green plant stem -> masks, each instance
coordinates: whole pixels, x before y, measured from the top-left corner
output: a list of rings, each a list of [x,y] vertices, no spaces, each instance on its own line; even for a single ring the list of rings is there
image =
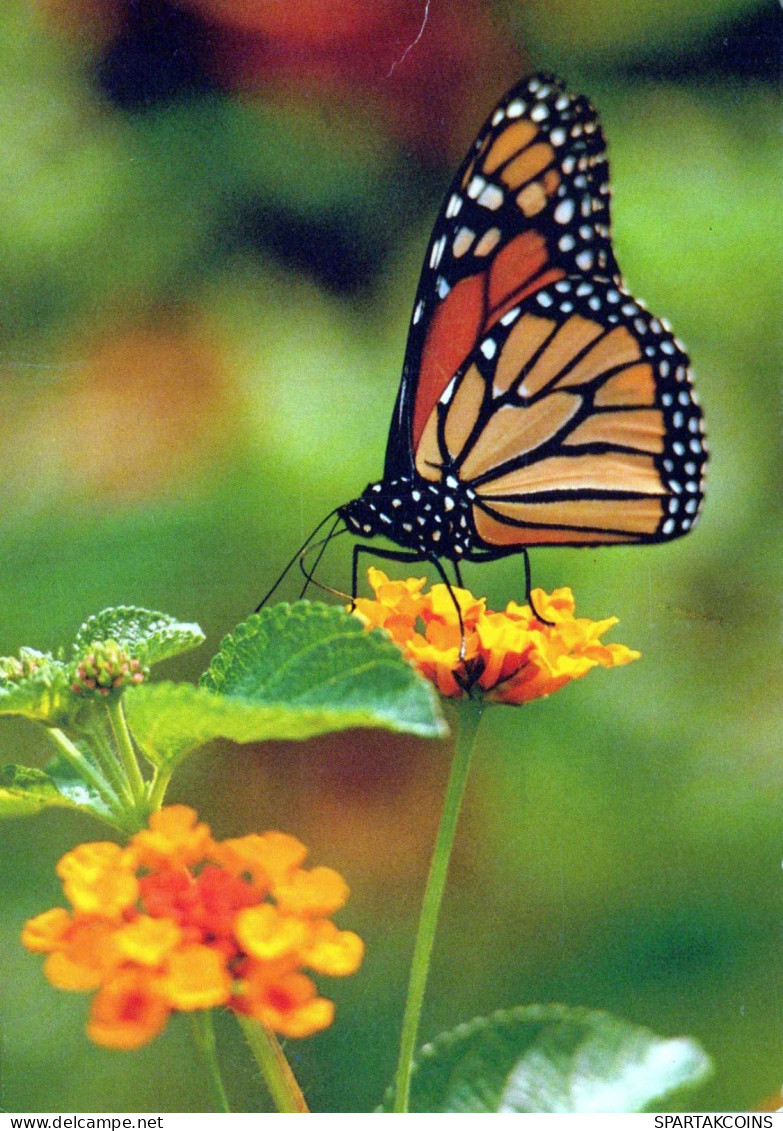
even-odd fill
[[[204,1065],[206,1069],[214,1104],[217,1111],[227,1113],[231,1111],[222,1078],[217,1053],[212,1012],[211,1010],[198,1010],[191,1013],[191,1020],[195,1043],[201,1056]]]
[[[303,1094],[279,1043],[274,1033],[254,1019],[238,1014],[237,1018],[259,1068],[263,1076],[277,1111],[281,1113],[308,1113],[309,1109]]]
[[[92,786],[112,812],[116,814],[123,812],[117,795],[101,773],[88,761],[77,747],[60,728],[48,727],[47,732],[62,754],[82,779]]]
[[[172,769],[164,770],[160,768],[155,770],[150,784],[149,793],[149,801],[150,811],[154,812],[158,810],[162,807],[164,796],[172,776]]]
[[[130,785],[134,801],[138,804],[144,800],[145,792],[145,783],[141,774],[120,698],[110,698],[106,705],[114,736],[120,755],[121,762]]]
[[[116,752],[108,740],[103,727],[97,723],[84,733],[105,776],[119,796],[127,803],[128,807],[134,807],[134,801],[130,786]]]
[[[466,698],[459,703],[459,720],[454,753],[440,822],[424,894],[413,955],[402,1027],[399,1056],[394,1085],[394,1112],[403,1113],[408,1111],[412,1065],[432,952],[449,863],[476,735],[483,710],[482,701]]]

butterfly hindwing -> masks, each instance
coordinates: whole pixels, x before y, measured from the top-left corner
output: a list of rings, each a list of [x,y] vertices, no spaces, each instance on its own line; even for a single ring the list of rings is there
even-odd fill
[[[537,544],[597,544],[664,541],[686,532],[694,522],[702,496],[702,473],[706,458],[701,416],[689,378],[687,356],[665,323],[651,315],[615,281],[574,277],[558,280],[524,299],[499,319],[440,397],[425,424],[416,453],[416,472],[432,483],[453,475],[471,495],[476,534],[485,548]]]
[[[411,473],[414,451],[432,409],[445,387],[491,326],[527,294],[570,274],[595,272],[620,279],[610,242],[608,173],[604,141],[595,112],[585,98],[570,96],[556,79],[540,74],[519,84],[508,93],[492,113],[456,175],[433,229],[415,299],[400,389],[387,448],[385,477]]]

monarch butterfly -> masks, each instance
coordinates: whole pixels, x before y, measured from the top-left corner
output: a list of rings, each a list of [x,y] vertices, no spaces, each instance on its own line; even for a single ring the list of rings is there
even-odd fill
[[[528,546],[575,546],[663,542],[687,533],[697,518],[703,494],[702,476],[707,457],[701,414],[688,373],[688,357],[664,320],[654,317],[624,287],[610,241],[609,186],[604,140],[595,111],[584,97],[571,96],[554,76],[539,73],[516,84],[495,107],[458,171],[435,223],[417,290],[382,478],[326,517],[359,537],[385,536],[401,549],[378,554],[398,560],[431,560],[448,584],[440,559],[450,560],[461,585],[459,562],[491,560],[522,551],[529,593]],[[359,554],[370,547],[354,546],[353,591],[355,595]]]

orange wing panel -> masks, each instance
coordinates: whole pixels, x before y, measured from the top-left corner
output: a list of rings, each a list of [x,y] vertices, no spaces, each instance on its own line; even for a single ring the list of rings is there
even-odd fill
[[[422,353],[413,422],[413,448],[417,448],[426,423],[435,405],[451,379],[476,345],[484,321],[485,303],[486,271],[465,278],[456,284],[433,314]]]
[[[530,230],[512,239],[498,254],[491,267],[488,292],[489,307],[493,310],[512,294],[517,292],[546,266],[549,257],[545,239],[537,232]]]
[[[480,538],[489,545],[513,545],[522,546],[538,544],[552,545],[580,543],[598,545],[612,543],[632,542],[636,540],[633,535],[604,532],[597,533],[586,531],[563,529],[540,529],[514,526],[485,512],[480,508],[474,506],[473,511],[476,530]]]

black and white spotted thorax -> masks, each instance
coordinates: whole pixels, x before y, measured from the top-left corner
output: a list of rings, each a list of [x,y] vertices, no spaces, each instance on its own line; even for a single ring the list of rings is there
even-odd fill
[[[429,482],[420,478],[401,477],[368,485],[361,496],[340,508],[339,512],[350,532],[363,537],[383,536],[424,557],[438,556],[456,560],[469,554],[475,534],[472,519],[472,505],[475,493],[450,474],[440,481]]]

